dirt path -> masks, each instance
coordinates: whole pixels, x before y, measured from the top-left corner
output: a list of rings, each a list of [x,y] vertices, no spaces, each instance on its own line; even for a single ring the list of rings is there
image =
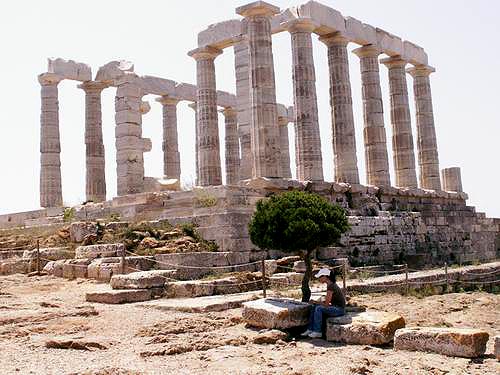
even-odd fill
[[[71,281],[49,277],[30,278],[21,275],[0,278],[0,374],[280,374],[500,374],[500,365],[491,355],[474,361],[423,353],[395,352],[389,347],[345,346],[328,343],[321,340],[279,341],[274,344],[261,345],[253,343],[259,332],[244,327],[239,309],[216,313],[194,314],[165,312],[128,305],[111,306],[85,303],[84,293],[96,288],[92,281]],[[355,301],[380,310],[395,311],[405,316],[408,325],[428,325],[484,328],[492,335],[500,333],[500,296],[484,293],[433,296],[421,299],[396,295],[365,295],[354,297]],[[79,344],[88,350],[46,348],[46,343],[53,339],[68,346]],[[489,341],[487,354],[492,352],[492,340]]]

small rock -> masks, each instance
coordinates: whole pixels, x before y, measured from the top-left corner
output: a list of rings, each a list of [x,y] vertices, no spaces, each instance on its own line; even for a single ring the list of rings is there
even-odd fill
[[[500,336],[495,336],[494,339],[494,354],[497,360],[500,361]]]
[[[53,349],[65,349],[84,350],[88,351],[97,349],[102,350],[106,350],[107,348],[106,346],[99,343],[98,342],[88,341],[69,339],[53,339],[45,342],[45,347]]]
[[[283,341],[287,338],[287,334],[281,331],[277,330],[272,330],[264,332],[258,334],[258,336],[253,339],[253,343],[256,344],[275,344],[279,341]]]

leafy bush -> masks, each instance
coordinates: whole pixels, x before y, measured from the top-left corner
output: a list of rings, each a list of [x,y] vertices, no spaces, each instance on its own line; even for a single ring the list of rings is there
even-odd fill
[[[320,196],[312,193],[297,191],[291,191],[260,200],[257,204],[257,209],[253,216],[249,226],[250,237],[253,244],[263,249],[275,249],[293,253],[301,253],[306,264],[306,270],[302,283],[302,301],[309,301],[311,294],[309,284],[312,272],[311,255],[316,248],[333,245],[349,227],[345,211],[343,208],[332,204]]]

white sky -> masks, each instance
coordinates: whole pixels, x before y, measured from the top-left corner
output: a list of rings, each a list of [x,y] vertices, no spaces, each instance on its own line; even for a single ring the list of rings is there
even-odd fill
[[[134,62],[138,75],[155,75],[183,82],[196,83],[195,61],[185,54],[196,46],[197,33],[213,23],[237,17],[233,10],[245,1],[219,0],[107,1],[89,0],[82,2],[55,0],[36,1],[18,0],[0,4],[0,37],[3,56],[0,63],[2,73],[0,143],[0,214],[39,208],[39,121],[40,101],[37,75],[46,71],[46,58],[50,56],[72,59],[90,64],[95,75],[99,66],[112,60],[126,59]],[[441,168],[452,166],[461,166],[464,189],[470,196],[469,204],[494,217],[500,217],[500,200],[497,195],[500,184],[499,152],[500,128],[500,51],[497,46],[500,35],[498,20],[500,2],[493,0],[376,0],[321,0],[324,4],[334,7],[343,14],[381,28],[424,47],[437,71],[431,78]],[[77,82],[65,81],[59,85],[63,199],[66,204],[78,204],[85,199],[84,92],[76,88]],[[314,47],[325,178],[331,182],[333,173],[326,47],[314,38]],[[273,37],[278,102],[293,105],[290,38],[286,32]],[[162,176],[161,130],[162,126],[161,105],[147,96],[153,108],[143,119],[143,134],[153,140],[153,151],[145,154],[146,176]],[[178,106],[178,125],[183,181],[194,179],[194,114],[184,101]],[[114,90],[109,89],[103,93],[103,125],[106,153],[106,171],[109,199],[116,194],[114,135]],[[358,58],[351,54],[350,63],[356,126],[357,146],[361,182],[366,181],[362,135],[363,122]],[[235,92],[234,57],[230,48],[216,60],[218,89]],[[381,66],[387,132],[390,138],[389,103],[386,67]],[[271,2],[283,8],[300,4],[300,1],[275,0]],[[411,77],[408,78],[412,115],[414,115]],[[222,137],[223,119],[221,115],[219,121]],[[293,138],[289,149],[294,150]],[[351,50],[358,46],[349,44]]]

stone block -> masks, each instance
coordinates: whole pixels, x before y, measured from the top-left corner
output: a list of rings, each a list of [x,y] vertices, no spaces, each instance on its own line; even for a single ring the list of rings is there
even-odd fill
[[[104,82],[109,83],[114,83],[114,81],[120,78],[127,72],[134,72],[134,64],[131,62],[123,60],[118,61],[114,61],[110,62],[99,68],[98,72],[97,72],[95,80]]]
[[[145,271],[137,272],[121,275],[113,275],[111,278],[110,284],[113,289],[140,289],[163,288],[168,279],[172,278],[175,274],[175,270],[154,270],[150,271]]]
[[[248,325],[260,328],[275,329],[284,329],[304,326],[308,324],[311,305],[290,299],[267,298],[243,303],[243,307],[242,316],[244,320]]]
[[[185,83],[181,83],[176,85],[175,90],[175,97],[178,98],[185,100],[192,101],[196,101],[197,96],[197,92],[196,85],[189,84]]]
[[[87,268],[90,262],[88,259],[75,259],[71,260],[66,260],[62,265],[62,277],[68,279],[83,278],[87,278]]]
[[[398,330],[395,335],[394,340],[394,350],[404,350],[430,352],[438,353],[449,356],[473,358],[483,355],[486,349],[486,344],[489,338],[488,332],[476,329],[454,328],[417,327],[413,328],[407,328]]]
[[[54,58],[48,58],[48,72],[56,74],[66,79],[75,80],[83,82],[92,80],[92,76],[91,69],[89,65],[83,63],[79,63],[72,60],[67,60],[60,58],[52,59]]]
[[[97,234],[97,224],[90,222],[72,222],[69,228],[70,238],[71,242],[82,242],[87,235],[92,234]]]
[[[345,34],[348,39],[361,45],[377,44],[376,29],[370,25],[364,24],[360,21],[352,17],[346,17],[346,29]]]
[[[267,276],[273,275],[276,271],[278,267],[278,264],[276,260],[265,260],[264,263],[266,277]]]
[[[423,48],[408,41],[403,41],[403,53],[402,57],[413,64],[418,65],[428,65],[428,56],[426,52],[425,52]]]
[[[13,260],[9,260],[1,262],[0,263],[0,275],[9,275],[19,273],[26,273],[30,272],[30,261],[26,259],[11,259]]]
[[[175,81],[158,77],[150,76],[146,75],[139,78],[139,84],[145,94],[151,94],[163,96],[173,96],[175,93],[175,87],[177,83]]]
[[[377,27],[376,31],[377,37],[377,44],[378,48],[390,56],[397,56],[403,54],[403,44],[402,39],[388,32]]]
[[[329,318],[327,321],[327,326],[326,337],[328,341],[339,342],[349,344],[372,345],[381,345],[392,341],[396,330],[406,327],[404,318],[398,315],[390,313],[375,311],[366,311],[359,313],[349,313],[341,317]]]
[[[497,360],[500,361],[500,336],[495,336],[494,339],[494,354]]]
[[[80,259],[84,258],[87,259],[92,259],[110,257],[117,257],[121,256],[125,251],[124,245],[120,243],[113,244],[103,244],[84,246],[77,247],[75,251],[75,258]]]
[[[64,259],[69,259],[74,257],[71,252],[68,248],[60,247],[55,248],[44,248],[40,249],[40,257],[50,261],[54,261]],[[23,256],[24,259],[28,259],[35,260],[37,257],[37,250],[35,249],[33,250],[28,250],[24,251]]]
[[[166,293],[167,298],[179,298],[186,297],[188,298],[206,296],[210,296],[214,294],[215,286],[213,282],[207,281],[180,281],[176,282],[172,282],[165,285]]]
[[[345,35],[346,29],[346,22],[341,13],[336,10],[315,1],[308,1],[306,4],[302,5],[298,8],[298,13],[300,17],[307,18],[311,18],[316,23],[320,25],[319,29],[322,34],[326,34],[338,31]]]
[[[63,277],[63,266],[65,262],[65,260],[59,260],[57,261],[53,261],[49,262],[44,266],[43,271],[49,273],[47,274],[52,275],[56,277]]]
[[[152,299],[152,291],[147,289],[134,289],[130,290],[112,290],[108,291],[94,292],[86,293],[86,302],[92,302],[108,304],[118,304],[140,302],[146,301]]]
[[[242,33],[242,21],[238,19],[234,19],[210,25],[208,28],[198,33],[198,47],[209,46],[213,46],[218,48],[222,48],[226,47],[233,42],[235,38],[239,37]]]

